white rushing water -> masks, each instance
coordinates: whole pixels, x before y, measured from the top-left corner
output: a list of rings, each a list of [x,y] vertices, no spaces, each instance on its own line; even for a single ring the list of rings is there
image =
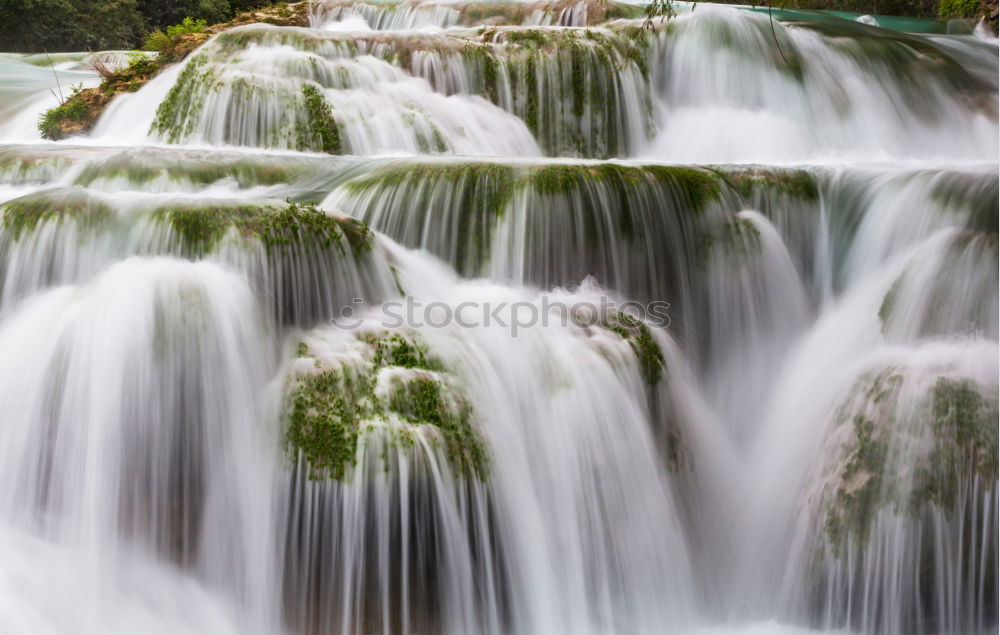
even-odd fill
[[[706,4],[636,34],[638,7],[605,3],[322,2],[310,6],[308,27],[245,26],[223,32],[135,92],[117,96],[85,135],[43,142],[34,124],[62,86],[98,83],[82,55],[39,57],[0,55],[0,556],[0,633],[448,633],[752,635],[984,635],[998,632],[998,199],[997,42],[971,35],[918,35],[824,16],[770,23],[763,14]]]

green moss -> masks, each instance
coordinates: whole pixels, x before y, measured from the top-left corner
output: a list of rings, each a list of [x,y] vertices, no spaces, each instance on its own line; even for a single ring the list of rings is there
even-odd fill
[[[231,47],[234,41],[246,43],[255,37],[239,30],[232,38],[224,39],[230,28],[261,20],[285,26],[308,26],[308,3],[300,2],[292,5],[280,3],[274,7],[239,15],[229,22],[206,28],[203,21],[187,18],[179,25],[168,27],[166,34],[158,29],[149,35],[147,46],[158,53],[153,60],[140,54],[133,56],[129,66],[106,76],[100,87],[82,90],[79,95],[69,98],[65,104],[70,110],[57,110],[42,117],[39,127],[44,136],[54,140],[85,132],[92,128],[105,107],[112,101],[113,97],[124,92],[134,92],[173,62],[179,62],[208,40],[211,34],[222,32],[220,38]],[[185,128],[194,121],[194,114],[202,106],[196,90],[192,90],[191,81],[182,86],[175,85],[153,125],[152,131],[161,133],[168,138],[182,137],[191,131]],[[300,32],[288,28],[291,37],[305,38]],[[81,115],[82,107],[76,104],[83,104],[87,109],[87,115]],[[217,51],[227,50],[225,43],[218,47]],[[200,78],[211,84],[213,77]]]
[[[506,41],[530,48],[544,48],[559,41],[562,36],[558,31],[552,30],[528,29],[512,29],[504,31]]]
[[[532,172],[531,184],[538,193],[546,195],[564,195],[578,189],[580,181],[580,173],[588,168],[584,166],[568,165],[549,165],[539,167]]]
[[[343,187],[350,193],[356,195],[379,193],[373,200],[381,205],[389,194],[402,200],[411,201],[411,209],[416,213],[429,214],[434,206],[442,204],[440,196],[458,196],[453,205],[463,212],[453,219],[454,244],[460,247],[454,264],[459,271],[473,271],[488,258],[493,230],[514,194],[517,184],[516,173],[513,167],[489,162],[469,163],[434,162],[388,166],[364,177],[347,182]]]
[[[953,510],[963,483],[978,478],[986,488],[995,486],[998,476],[998,414],[997,401],[983,396],[975,383],[967,379],[954,379],[942,377],[938,379],[932,390],[930,401],[930,414],[933,439],[933,450],[917,471],[910,503],[912,512],[916,513],[928,504],[947,510]]]
[[[630,20],[642,18],[645,14],[642,7],[633,4],[614,2],[606,2],[606,11],[604,15],[604,20]]]
[[[502,68],[501,74],[509,77],[514,113],[522,118],[547,154],[610,157],[625,152],[620,134],[623,124],[616,110],[620,97],[620,75],[627,70],[637,69],[644,79],[648,79],[646,52],[632,41],[614,32],[574,29],[495,29],[483,30],[482,38],[492,43],[484,44]],[[651,122],[651,104],[644,101],[644,111]],[[483,90],[496,97],[496,91],[486,85]]]
[[[413,334],[365,333],[357,338],[367,344],[365,361],[356,365],[343,364],[335,368],[325,367],[317,360],[313,368],[290,381],[286,403],[286,443],[293,460],[301,456],[307,464],[310,478],[343,480],[356,461],[360,436],[367,423],[394,417],[412,426],[433,426],[442,440],[445,456],[454,471],[462,476],[484,478],[488,471],[488,457],[482,440],[475,429],[473,408],[456,386],[456,380]],[[393,376],[388,395],[378,393],[376,389],[380,372],[393,368],[405,368],[415,372]],[[296,348],[297,358],[309,358],[312,352],[304,342]],[[403,447],[412,447],[412,440]]]
[[[518,2],[511,3],[503,2],[499,3],[470,4],[460,5],[456,7],[461,13],[461,24],[474,25],[484,22],[499,20],[503,24],[520,24],[528,14],[529,5]]]
[[[463,50],[463,54],[467,62],[473,65],[477,65],[480,69],[482,81],[482,93],[484,97],[492,102],[497,103],[499,99],[498,86],[500,69],[497,59],[491,52],[491,48],[486,45],[470,43]]]
[[[768,169],[766,170],[740,171],[722,172],[720,173],[740,195],[750,200],[761,193],[779,192],[790,197],[806,201],[815,201],[819,199],[819,189],[813,174],[805,170],[792,170]]]
[[[357,337],[371,346],[374,353],[374,363],[377,367],[394,366],[411,369],[421,369],[433,371],[443,371],[444,367],[442,363],[430,354],[424,345],[414,338],[408,338],[399,333],[379,335],[365,332]]]
[[[988,14],[988,7],[980,0],[941,0],[939,4],[938,16],[940,20],[957,19],[973,19]]]
[[[668,184],[673,191],[677,193],[681,203],[693,212],[702,212],[709,203],[719,200],[721,193],[720,178],[714,173],[708,170],[697,168],[677,166],[645,166],[645,170],[653,179],[662,184]]]
[[[744,218],[735,218],[724,224],[720,238],[723,247],[728,251],[733,252],[743,250],[747,250],[752,244],[755,248],[759,243],[760,236],[759,231],[756,226],[750,219]]]
[[[425,215],[443,204],[454,211],[443,230],[450,239],[447,244],[457,246],[457,251],[448,250],[437,255],[454,263],[460,272],[475,273],[488,256],[495,225],[516,192],[527,188],[529,193],[544,196],[573,196],[579,192],[583,204],[589,206],[601,205],[610,198],[618,204],[612,206],[620,235],[627,240],[642,239],[638,234],[637,210],[648,198],[667,199],[680,211],[700,212],[705,205],[720,196],[719,177],[708,170],[668,166],[631,166],[612,163],[578,164],[551,164],[521,167],[484,162],[478,163],[428,162],[391,165],[344,184],[344,189],[361,200],[373,213],[375,205],[393,205],[421,217],[408,220],[414,227],[423,222]],[[597,241],[596,227],[583,229]],[[595,216],[608,211],[593,210]]]
[[[244,161],[228,161],[216,159],[212,162],[176,161],[145,161],[130,155],[123,155],[101,163],[91,163],[85,166],[75,180],[75,185],[88,186],[101,179],[125,178],[131,183],[141,184],[163,177],[175,182],[187,182],[201,186],[212,184],[224,179],[230,178],[235,180],[241,188],[263,185],[267,186],[290,182],[294,178],[291,169],[282,166],[258,164]]]
[[[568,195],[585,187],[590,183],[598,183],[625,188],[639,186],[650,181],[648,168],[624,166],[611,163],[600,163],[598,164],[559,164],[538,166],[530,173],[529,182],[537,193],[547,195]]]
[[[74,164],[71,158],[63,156],[26,155],[17,150],[5,152],[0,151],[0,180],[9,185],[41,184],[52,181]]]
[[[374,243],[374,234],[369,226],[364,222],[354,218],[340,215],[337,219],[340,231],[346,239],[353,253],[359,254],[371,251]],[[300,209],[304,207],[308,208],[309,206],[300,206]]]
[[[902,383],[902,376],[893,369],[888,369],[865,376],[853,387],[851,400],[839,408],[837,414],[838,420],[851,423],[853,436],[844,447],[845,456],[836,475],[836,485],[826,511],[824,526],[826,537],[835,557],[844,557],[848,536],[853,537],[859,546],[866,544],[877,512],[896,497],[893,488],[894,482],[886,478],[886,470],[889,448],[888,435],[893,433],[898,394]]]
[[[373,234],[366,225],[354,219],[329,215],[315,206],[290,203],[283,207],[244,205],[238,206],[165,207],[154,210],[152,218],[170,224],[187,248],[199,254],[213,251],[226,233],[233,230],[241,238],[259,241],[269,253],[294,251],[303,252],[319,249],[343,248],[344,238],[355,254],[370,249]]]
[[[951,511],[974,479],[979,479],[985,492],[995,486],[998,474],[997,400],[994,386],[992,396],[986,396],[981,388],[969,379],[939,377],[919,404],[903,403],[899,398],[904,378],[892,368],[859,380],[848,403],[838,411],[838,418],[849,421],[853,428],[852,439],[844,446],[845,458],[836,475],[836,485],[828,499],[824,527],[826,537],[835,557],[844,557],[848,536],[854,539],[856,549],[866,545],[878,513],[884,509],[919,519],[929,505]]]
[[[110,207],[83,194],[72,192],[64,194],[55,192],[28,195],[0,204],[0,216],[2,216],[4,230],[10,233],[15,241],[33,231],[41,224],[54,221],[59,224],[71,220],[85,227],[95,227],[111,219],[114,215]]]
[[[305,106],[308,113],[309,123],[298,130],[298,148],[302,150],[317,149],[329,154],[340,154],[342,150],[339,128],[324,97],[316,86],[307,82],[302,89]]]
[[[151,132],[157,133],[170,143],[178,143],[192,133],[208,92],[218,89],[220,85],[213,70],[207,67],[207,57],[199,54],[189,61],[166,97],[157,109],[156,116],[151,128]]]
[[[618,228],[626,239],[634,239],[635,227],[633,216],[634,198],[640,187],[652,185],[652,180],[644,168],[624,166],[608,163],[590,165],[582,164],[561,164],[540,166],[533,169],[527,177],[527,181],[538,194],[549,196],[568,196],[575,192],[587,192],[588,188],[597,187],[617,201],[616,207]]]
[[[537,80],[536,61],[535,56],[529,56],[524,62],[525,76],[523,93],[526,101],[526,105],[524,117],[525,123],[537,138],[539,130],[539,85]]]
[[[717,223],[701,229],[697,235],[696,253],[700,262],[705,263],[710,262],[714,254],[736,259],[741,262],[758,253],[760,245],[760,233],[752,220],[740,217],[731,217],[721,223]]]
[[[457,473],[469,476],[479,474],[486,462],[486,451],[472,424],[472,407],[462,398],[456,399],[445,390],[438,379],[428,376],[419,376],[407,382],[395,381],[389,400],[388,408],[401,415],[411,423],[418,425],[433,425],[443,438],[447,458]]]
[[[627,314],[622,312],[614,312],[606,317],[601,326],[619,335],[628,342],[636,358],[639,367],[640,373],[649,387],[654,387],[661,381],[664,365],[664,357],[660,348],[647,325]]]
[[[361,373],[354,373],[347,366],[341,370],[327,370],[298,377],[289,398],[290,407],[287,413],[287,442],[296,452],[300,452],[310,468],[310,477],[316,479],[327,477],[340,480],[344,478],[346,470],[355,463],[361,421],[368,416],[373,405],[363,402],[371,398],[373,389],[371,376]]]
[[[62,104],[46,111],[40,117],[38,126],[43,138],[51,140],[57,140],[64,137],[59,125],[65,121],[84,123],[91,112],[86,103],[71,98]]]
[[[887,443],[876,436],[875,424],[872,420],[861,415],[856,415],[853,420],[854,430],[854,441],[840,475],[841,484],[836,493],[836,502],[827,515],[825,526],[827,537],[836,556],[842,556],[848,535],[852,535],[863,544],[867,541],[876,513],[881,506],[883,477],[888,448]]]
[[[39,121],[38,129],[44,138],[58,140],[73,135],[87,132],[93,127],[102,111],[115,95],[124,92],[134,92],[150,80],[162,67],[159,61],[140,55],[131,58],[129,65],[106,76],[99,87],[84,89],[80,86],[75,87],[71,95],[60,105],[43,113]]]

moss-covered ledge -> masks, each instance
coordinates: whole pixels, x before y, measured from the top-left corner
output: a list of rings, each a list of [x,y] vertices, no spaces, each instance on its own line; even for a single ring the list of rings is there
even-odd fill
[[[283,206],[252,204],[190,206],[186,205],[164,206],[153,209],[150,216],[154,222],[168,225],[187,251],[200,256],[215,251],[226,235],[231,232],[238,237],[259,242],[268,254],[305,253],[318,249],[325,250],[336,249],[346,256],[348,247],[351,254],[357,256],[371,251],[375,236],[366,224],[351,217],[331,215],[313,205],[290,202]]]
[[[90,131],[113,98],[125,92],[135,92],[170,65],[181,61],[215,34],[234,27],[257,23],[264,23],[280,26],[309,26],[308,1],[293,3],[279,2],[269,7],[242,13],[229,22],[206,26],[186,21],[187,28],[169,28],[166,34],[156,31],[147,38],[147,45],[152,44],[157,53],[155,58],[136,56],[126,68],[104,74],[104,79],[98,87],[76,90],[61,104],[43,113],[39,121],[38,127],[43,139],[58,140]]]
[[[428,440],[455,475],[472,479],[485,479],[489,470],[489,457],[484,438],[479,433],[475,411],[460,378],[432,353],[419,335],[410,331],[365,331],[354,334],[354,342],[327,343],[322,337],[309,337],[297,344],[295,360],[287,380],[284,399],[286,452],[292,464],[302,460],[309,480],[349,481],[367,443],[382,444],[381,459],[387,472],[390,468],[386,445],[392,445],[402,452],[413,451],[418,436]]]

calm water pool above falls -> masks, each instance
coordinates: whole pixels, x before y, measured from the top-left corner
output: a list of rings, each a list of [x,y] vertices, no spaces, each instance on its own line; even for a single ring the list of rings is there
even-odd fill
[[[784,14],[771,25],[766,13],[704,4],[644,29],[641,7],[595,3],[538,5],[318,0],[311,7],[309,28],[253,24],[222,31],[136,91],[116,96],[90,131],[56,142],[42,140],[35,125],[68,86],[100,84],[85,55],[0,55],[0,633],[209,633],[749,635],[982,635],[998,632],[998,44],[987,35],[914,34],[817,14]]]

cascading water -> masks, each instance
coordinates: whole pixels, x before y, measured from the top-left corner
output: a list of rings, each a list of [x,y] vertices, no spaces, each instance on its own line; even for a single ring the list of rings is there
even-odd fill
[[[974,36],[916,35],[817,14],[771,23],[759,12],[706,5],[643,29],[640,7],[609,2],[498,3],[321,1],[309,5],[310,28],[257,24],[223,31],[136,92],[115,98],[90,134],[57,143],[39,143],[33,120],[56,101],[48,88],[97,81],[77,57],[0,57],[0,598],[0,630],[13,633],[524,633],[755,634],[842,633],[982,635],[997,632],[998,198],[997,43]]]

